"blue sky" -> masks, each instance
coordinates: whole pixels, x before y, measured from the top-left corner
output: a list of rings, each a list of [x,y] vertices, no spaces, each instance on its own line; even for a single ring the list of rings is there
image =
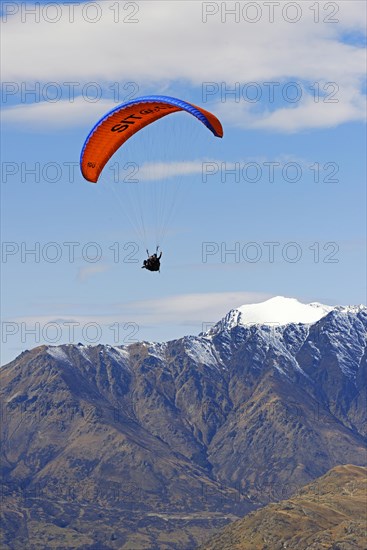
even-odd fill
[[[3,24],[2,51],[3,138],[2,143],[2,271],[3,363],[39,343],[95,342],[128,343],[129,339],[164,340],[200,332],[209,323],[217,322],[230,308],[280,295],[330,304],[366,303],[365,142],[364,30],[365,4],[361,2],[338,2],[337,23],[314,22],[313,2],[301,2],[301,17],[295,24],[285,21],[280,12],[271,24],[262,3],[262,18],[252,24],[242,18],[237,22],[219,11],[203,22],[203,5],[192,2],[138,2],[131,13],[122,2],[118,15],[110,9],[114,2],[101,2],[100,18],[95,24],[83,18],[82,6],[74,6],[74,21],[61,2],[58,22],[51,23],[52,12],[39,12],[39,23],[20,9]],[[224,124],[224,139],[217,139],[189,115],[173,115],[162,120],[119,152],[114,163],[137,162],[140,193],[149,200],[159,188],[172,196],[179,187],[179,199],[163,243],[162,274],[151,274],[140,269],[146,244],[155,247],[155,231],[150,222],[151,204],[142,204],[149,238],[143,243],[127,218],[128,197],[137,203],[137,186],[114,185],[109,170],[98,185],[87,184],[76,167],[85,137],[99,117],[125,99],[147,94],[164,94],[182,98],[214,112]],[[218,171],[203,181],[203,171],[209,162]],[[321,18],[331,17],[327,3],[320,2]],[[38,254],[22,256],[25,248],[36,248]],[[92,263],[85,256],[101,252],[101,257]],[[39,166],[39,182],[29,171]],[[239,180],[223,171],[237,169]],[[269,181],[269,165],[274,167],[274,181]],[[75,243],[73,262],[69,256],[71,242]],[[70,323],[75,323],[75,334],[70,338]],[[66,163],[72,163],[73,179]],[[274,100],[268,93],[272,85]]]

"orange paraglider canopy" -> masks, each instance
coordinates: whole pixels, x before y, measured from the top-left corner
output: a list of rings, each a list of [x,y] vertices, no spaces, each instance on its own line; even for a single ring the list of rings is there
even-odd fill
[[[220,121],[211,113],[199,107],[176,98],[165,96],[144,96],[120,105],[106,114],[93,128],[89,134],[82,149],[80,161],[81,170],[85,179],[91,182],[96,183],[105,165],[115,152],[133,135],[146,126],[169,114],[180,111],[185,111],[193,115],[199,120],[217,137],[223,137],[223,131]]]

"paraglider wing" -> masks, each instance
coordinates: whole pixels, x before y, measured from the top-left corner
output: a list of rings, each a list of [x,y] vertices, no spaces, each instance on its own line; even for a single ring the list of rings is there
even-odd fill
[[[220,121],[211,113],[199,107],[176,98],[165,96],[144,96],[122,104],[109,112],[93,127],[86,140],[82,149],[80,161],[81,170],[85,179],[91,182],[96,183],[105,165],[115,152],[133,135],[146,126],[169,114],[180,111],[185,111],[193,115],[199,120],[217,137],[223,137],[223,131]]]

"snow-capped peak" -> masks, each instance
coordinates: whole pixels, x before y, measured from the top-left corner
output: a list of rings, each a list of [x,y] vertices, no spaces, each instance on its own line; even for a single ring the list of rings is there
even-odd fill
[[[284,326],[291,323],[300,324],[312,324],[316,322],[333,310],[349,310],[349,306],[345,307],[341,306],[330,306],[315,302],[308,304],[301,303],[297,299],[278,296],[260,303],[250,304],[246,304],[232,310],[214,327],[208,331],[207,336],[210,336],[219,330],[228,329],[240,325],[244,326],[257,325]]]
[[[265,325],[269,324],[274,325],[285,325],[291,323],[296,323],[311,324],[316,322],[333,310],[335,307],[313,302],[315,303],[306,304],[299,302],[297,299],[278,296],[261,303],[253,304],[248,304],[238,307],[239,316],[238,322],[243,325],[260,324]]]
[[[260,303],[250,304],[246,304],[230,311],[220,323],[214,332],[225,327],[228,329],[238,325],[246,326],[257,325],[284,326],[291,323],[300,324],[311,324],[315,323],[332,311],[339,312],[343,314],[356,313],[367,309],[365,305],[353,306],[331,306],[315,302],[307,304],[301,303],[297,299],[280,296],[277,296]],[[207,332],[212,333],[213,329]]]

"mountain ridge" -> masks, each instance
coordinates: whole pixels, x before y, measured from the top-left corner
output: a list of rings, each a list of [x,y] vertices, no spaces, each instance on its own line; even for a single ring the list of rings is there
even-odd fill
[[[306,549],[311,550],[346,550],[350,549],[361,550],[366,547],[367,536],[365,511],[366,507],[366,493],[367,469],[348,464],[334,467],[323,476],[303,488],[290,499],[281,501],[251,513],[244,518],[228,525],[198,549],[201,550],[281,550],[285,548],[292,550]]]
[[[7,531],[29,532],[37,543],[34,548],[47,548],[47,532],[58,538],[59,523],[67,519],[66,529],[77,548],[89,548],[86,538],[92,526],[94,542],[117,550],[135,544],[137,548],[191,550],[218,527],[263,505],[286,498],[336,465],[346,463],[366,466],[366,392],[367,352],[366,341],[367,313],[364,308],[353,311],[332,310],[313,324],[288,324],[283,326],[218,324],[202,335],[190,336],[164,343],[139,342],[128,346],[79,345],[43,346],[22,353],[17,359],[0,369],[1,391],[4,407],[2,466],[4,495],[11,510],[17,505],[25,513],[13,515]],[[80,512],[86,505],[90,511],[90,524]],[[72,499],[65,497],[65,487],[72,492]],[[28,541],[21,539],[19,545],[30,547]],[[74,514],[67,513],[67,505],[72,505]],[[42,522],[38,509],[43,508]],[[36,523],[30,523],[29,513]]]

